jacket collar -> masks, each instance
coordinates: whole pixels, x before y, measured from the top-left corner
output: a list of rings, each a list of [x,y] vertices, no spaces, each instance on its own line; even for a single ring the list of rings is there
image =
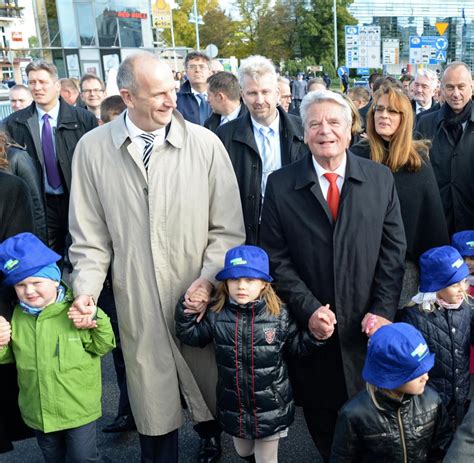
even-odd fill
[[[313,165],[311,152],[309,152],[300,164],[299,167],[300,172],[295,183],[295,189],[301,189],[314,183],[319,184]],[[345,182],[351,179],[357,182],[364,182],[368,179],[363,169],[361,159],[353,154],[349,150],[346,151],[347,159]]]
[[[235,301],[231,301],[229,297],[228,299],[228,303],[231,308],[236,311],[243,311],[247,312],[252,310],[252,306],[256,314],[262,310],[266,309],[266,304],[264,300],[262,299],[256,301],[250,302],[244,305],[237,304]]]
[[[58,128],[64,125],[73,124],[78,122],[77,114],[76,109],[68,104],[60,96],[59,98],[60,106],[59,110],[58,121]],[[37,116],[37,112],[36,103],[32,101],[32,104],[26,108],[14,114],[14,121],[23,124],[27,124],[30,119]]]
[[[438,126],[446,117],[446,110],[445,112],[446,107],[446,103],[442,104],[444,105],[441,105],[440,109],[437,113],[436,125]],[[474,122],[474,104],[472,104],[471,108],[471,112],[470,121],[473,122]]]
[[[233,135],[233,140],[247,145],[254,149],[258,153],[258,149],[255,140],[250,112],[247,110],[245,115],[236,119],[238,125]],[[281,107],[277,106],[280,118],[280,135],[286,132],[287,139],[290,140],[297,138],[303,142],[303,138],[299,133],[300,131],[296,125],[294,120],[290,118],[286,112]]]
[[[182,85],[180,90],[179,91],[180,94],[192,94],[191,87],[189,80],[186,80]]]
[[[185,127],[185,121],[181,114],[176,109],[173,112],[171,121],[167,128],[167,132],[165,141],[168,142],[178,149],[181,149],[184,145],[187,134]],[[122,115],[109,123],[113,142],[116,150],[120,149],[128,139],[130,142],[128,130],[125,123],[126,111]]]

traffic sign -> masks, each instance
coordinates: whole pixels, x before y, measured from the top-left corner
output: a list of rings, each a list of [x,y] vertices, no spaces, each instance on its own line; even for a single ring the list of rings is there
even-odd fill
[[[337,70],[337,74],[341,79],[344,74],[345,73],[349,74],[349,69],[345,66],[340,66]]]
[[[380,67],[380,48],[381,43],[380,36],[380,26],[352,26],[345,26],[346,65],[350,68],[375,68]]]
[[[410,36],[409,43],[409,60],[410,64],[422,64],[437,65],[441,62],[445,62],[447,59],[448,40],[444,37],[432,36]]]
[[[440,36],[442,36],[445,32],[448,27],[449,23],[445,22],[438,22],[434,24]]]

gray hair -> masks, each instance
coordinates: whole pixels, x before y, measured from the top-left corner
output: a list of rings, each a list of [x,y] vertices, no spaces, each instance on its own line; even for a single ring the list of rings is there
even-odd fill
[[[277,81],[278,83],[282,83],[286,85],[290,85],[290,81],[286,78],[282,76],[278,76]]]
[[[146,58],[149,59],[154,60],[158,63],[160,63],[160,59],[155,55],[149,52],[144,51],[140,51],[126,57],[119,66],[116,79],[117,83],[118,89],[127,89],[130,93],[135,94],[138,89],[136,78],[135,67],[135,61]]]
[[[277,74],[274,66],[272,62],[268,59],[262,56],[258,55],[253,55],[242,61],[241,65],[238,72],[240,86],[243,90],[244,87],[243,82],[246,76],[251,78],[257,80],[263,75],[270,74],[274,79],[276,85],[277,81]]]
[[[300,106],[300,113],[304,128],[306,128],[307,122],[307,115],[310,107],[314,104],[322,103],[327,101],[332,102],[341,106],[343,118],[349,127],[351,127],[352,121],[352,114],[351,109],[348,103],[340,94],[327,90],[319,90],[317,91],[313,91],[306,94],[303,99]]]
[[[469,66],[465,63],[460,61],[455,61],[451,63],[444,69],[444,70],[441,82],[444,83],[444,79],[446,74],[449,70],[451,70],[455,69],[459,67],[463,67],[471,76],[471,81],[472,79],[471,70]]]
[[[418,77],[427,77],[430,82],[432,90],[433,89],[434,89],[438,86],[439,82],[437,74],[433,71],[434,70],[424,68],[417,71],[415,78],[415,82]]]

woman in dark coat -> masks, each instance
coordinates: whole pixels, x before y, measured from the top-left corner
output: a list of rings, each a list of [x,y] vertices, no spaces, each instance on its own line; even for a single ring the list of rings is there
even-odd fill
[[[412,136],[414,120],[413,111],[409,100],[402,90],[390,85],[383,85],[374,93],[372,105],[368,112],[367,125],[367,139],[350,148],[353,153],[385,165],[390,168],[393,174],[399,199],[407,243],[405,274],[399,308],[403,308],[418,291],[418,262],[420,255],[428,249],[450,243],[448,232],[439,192],[432,168],[428,158],[429,144],[426,140],[415,141]]]
[[[34,225],[32,205],[28,186],[20,178],[1,170],[6,167],[5,159],[0,159],[0,242],[19,233],[29,231],[34,233]],[[21,418],[18,407],[18,392],[15,365],[0,365],[0,453],[6,452],[13,449],[11,441],[33,436],[32,433],[24,424]],[[9,320],[12,314],[14,294],[9,290],[0,287],[0,314]]]
[[[6,160],[7,163],[3,162],[1,169],[6,170],[25,181],[28,186],[31,195],[36,233],[36,234],[43,242],[47,244],[47,234],[45,204],[42,189],[42,180],[29,154],[19,145],[9,140],[8,135],[4,132],[0,131],[0,159]]]

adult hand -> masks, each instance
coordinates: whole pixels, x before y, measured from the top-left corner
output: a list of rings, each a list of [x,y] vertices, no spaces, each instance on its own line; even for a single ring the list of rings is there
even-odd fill
[[[361,324],[362,331],[369,337],[373,335],[381,326],[386,325],[392,323],[391,321],[381,316],[373,314],[368,312],[364,317]]]
[[[326,304],[325,306],[321,306],[313,313],[308,322],[308,327],[311,333],[316,339],[321,341],[326,340],[331,337],[334,332],[334,326],[337,322],[334,312],[330,310],[330,305]]]
[[[97,309],[94,300],[91,296],[87,295],[78,295],[75,299],[68,312],[68,318],[72,321],[76,328],[81,329],[89,329],[97,327],[97,322],[92,318],[95,316]]]
[[[4,347],[5,346],[10,342],[11,338],[11,324],[2,316],[0,316],[0,347]]]
[[[204,315],[206,307],[209,302],[213,287],[210,281],[204,278],[200,277],[193,282],[185,293],[184,304],[186,314],[199,314],[196,322],[200,322]]]

